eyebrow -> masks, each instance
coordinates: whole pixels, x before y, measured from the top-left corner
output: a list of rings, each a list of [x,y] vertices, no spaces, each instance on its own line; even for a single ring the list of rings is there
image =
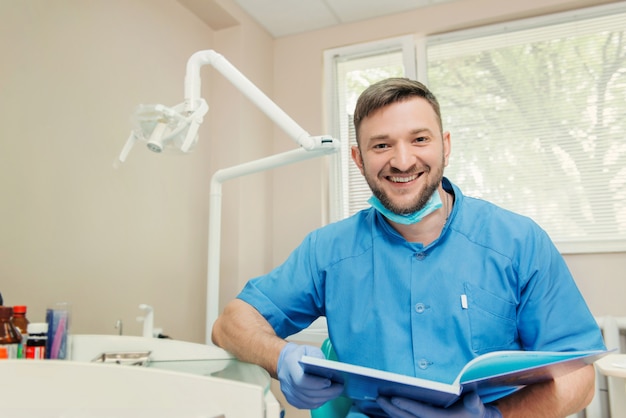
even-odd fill
[[[419,134],[425,132],[432,135],[433,134],[431,130],[427,128],[416,128],[418,129],[414,129],[409,132],[410,135],[414,135]],[[387,134],[380,134],[378,135],[374,135],[368,138],[369,141],[376,140],[383,140],[388,139],[391,137]]]

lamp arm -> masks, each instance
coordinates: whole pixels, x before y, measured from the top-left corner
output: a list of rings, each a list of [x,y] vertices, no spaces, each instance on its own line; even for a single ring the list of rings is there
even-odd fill
[[[290,164],[318,157],[336,152],[335,144],[327,144],[322,148],[318,148],[312,151],[299,148],[285,152],[216,171],[211,178],[209,213],[207,284],[206,329],[205,336],[206,344],[211,345],[211,334],[213,326],[219,315],[220,265],[221,218],[222,202],[222,185],[225,181]]]
[[[308,132],[301,127],[277,105],[223,56],[213,50],[203,50],[195,53],[190,57],[187,63],[185,81],[185,97],[187,104],[193,108],[200,99],[201,87],[200,68],[205,65],[211,65],[263,112],[293,140],[299,145],[306,149],[312,149],[316,147],[316,142],[312,140]]]

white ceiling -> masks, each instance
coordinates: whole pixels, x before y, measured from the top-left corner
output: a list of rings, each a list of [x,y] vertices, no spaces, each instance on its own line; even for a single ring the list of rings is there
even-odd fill
[[[403,12],[454,0],[235,0],[246,12],[275,37],[280,37],[333,26],[345,23],[360,21],[376,17]]]

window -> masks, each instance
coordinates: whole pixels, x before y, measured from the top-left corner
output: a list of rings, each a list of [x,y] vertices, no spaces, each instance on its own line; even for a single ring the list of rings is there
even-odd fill
[[[427,83],[440,100],[445,130],[451,131],[453,150],[446,174],[468,195],[485,199],[532,218],[548,232],[563,253],[626,250],[626,25],[626,9],[622,4],[622,10],[616,13],[614,8],[598,8],[426,38]]]
[[[351,147],[357,144],[352,120],[357,98],[364,89],[374,82],[390,77],[416,77],[415,54],[413,37],[401,37],[374,43],[330,50],[325,53],[326,76],[329,81],[327,96],[330,102],[328,115],[331,135],[341,140],[341,151],[333,157],[330,191],[331,198],[330,211],[330,220],[335,221],[346,217],[368,206],[367,200],[371,195],[370,189],[351,158]]]
[[[503,207],[531,217],[548,232],[561,252],[597,252],[626,250],[626,26],[626,6],[621,3],[428,37],[418,43],[419,79],[426,82],[441,102],[444,128],[452,133],[452,155],[445,175],[459,185],[465,194],[491,201]],[[394,64],[380,64],[380,59],[388,59],[410,48],[397,46],[393,53],[371,47],[368,55],[365,46],[356,54],[340,51],[326,57],[327,66],[333,67],[331,119],[344,148],[333,177],[343,181],[335,190],[336,199],[331,201],[331,221],[348,216],[366,206],[369,190],[351,161],[348,141],[354,141],[351,122],[352,100],[371,82],[389,75],[402,75]]]

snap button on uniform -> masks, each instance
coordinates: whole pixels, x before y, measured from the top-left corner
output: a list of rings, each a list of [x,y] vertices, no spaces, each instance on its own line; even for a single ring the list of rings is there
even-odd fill
[[[422,314],[425,311],[426,307],[423,303],[417,303],[415,306],[415,310],[418,314]]]

